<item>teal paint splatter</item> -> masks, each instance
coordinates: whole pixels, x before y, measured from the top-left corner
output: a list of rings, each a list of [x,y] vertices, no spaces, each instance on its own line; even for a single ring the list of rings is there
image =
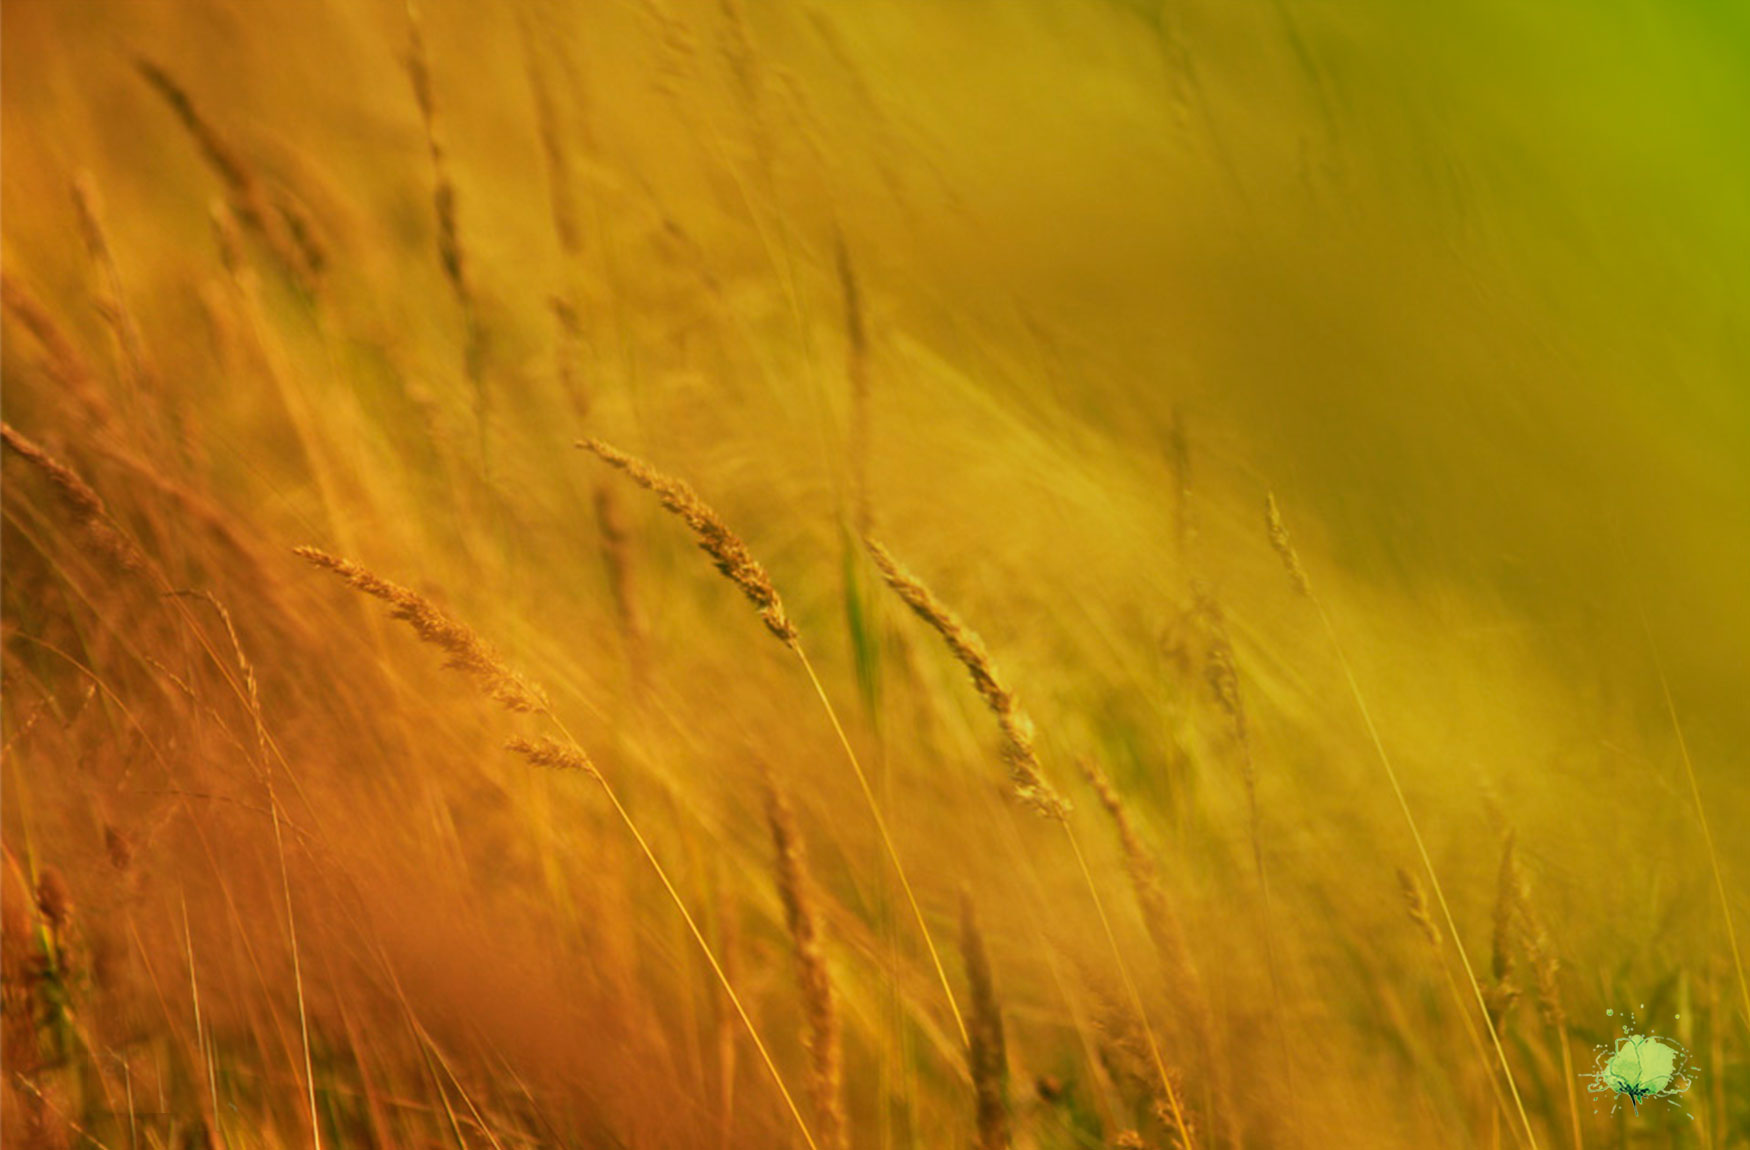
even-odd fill
[[[1656,1035],[1635,1033],[1632,1021],[1623,1027],[1624,1034],[1610,1045],[1596,1047],[1595,1070],[1586,1076],[1589,1093],[1613,1095],[1613,1109],[1626,1097],[1637,1114],[1642,1101],[1663,1098],[1678,1106],[1677,1097],[1687,1091],[1694,1076],[1690,1067],[1688,1051],[1673,1039]]]

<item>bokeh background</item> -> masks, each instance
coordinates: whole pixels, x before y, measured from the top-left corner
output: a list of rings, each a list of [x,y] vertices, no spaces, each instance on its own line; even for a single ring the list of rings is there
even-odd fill
[[[836,1105],[850,1146],[1750,1146],[1750,999],[1730,925],[1747,925],[1750,511],[1750,22],[1733,5],[1029,2],[370,2],[6,0],[3,51],[5,1129],[22,1146],[804,1146]],[[948,649],[886,589],[858,539],[874,535],[979,635],[1027,713],[1088,871],[1056,827],[1006,796],[997,727]],[[291,554],[301,544],[350,558],[464,621],[552,698],[552,717],[505,715],[379,605]],[[596,436],[693,485],[771,573],[826,697],[652,496],[573,445]],[[822,1097],[811,1013],[764,792],[787,795],[842,1046],[842,1080]],[[1685,1093],[1638,1109],[1582,1080],[1625,1016],[1690,1050]],[[594,779],[531,765],[503,745],[557,724],[592,758],[674,886],[666,888]],[[1003,1026],[997,1060],[970,1058],[891,859],[900,858],[960,1004],[990,997]],[[1272,492],[1314,595],[1300,595],[1265,522]],[[894,844],[885,849],[845,751],[865,767]],[[1380,752],[1385,750],[1428,851],[1419,854]]]

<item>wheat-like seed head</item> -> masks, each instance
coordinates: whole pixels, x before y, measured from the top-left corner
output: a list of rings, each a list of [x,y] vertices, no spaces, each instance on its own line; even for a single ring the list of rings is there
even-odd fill
[[[1519,997],[1520,991],[1515,976],[1514,940],[1516,931],[1518,881],[1514,839],[1509,835],[1504,846],[1498,878],[1497,897],[1493,917],[1491,944],[1491,968],[1495,983],[1489,988],[1490,1005],[1498,1017],[1502,1016]]]
[[[274,203],[266,186],[240,152],[231,145],[213,123],[200,112],[187,90],[162,66],[146,58],[136,58],[135,65],[142,77],[157,92],[199,147],[205,159],[225,185],[231,203],[241,223],[260,237],[272,256],[307,290],[315,291],[323,257],[313,244],[306,219]]]
[[[1167,894],[1155,859],[1138,832],[1114,784],[1094,760],[1082,758],[1076,763],[1112,820],[1117,831],[1131,885],[1142,913],[1146,929],[1169,979],[1183,987],[1198,1040],[1207,1047],[1214,1027],[1201,975],[1187,945],[1181,920]]]
[[[508,739],[505,746],[534,765],[553,769],[578,771],[600,780],[602,776],[588,756],[573,743],[561,742],[550,737],[543,736],[533,741],[518,737]]]
[[[1565,1009],[1561,1001],[1559,983],[1560,961],[1548,932],[1532,907],[1529,884],[1518,861],[1514,840],[1510,835],[1502,866],[1500,899],[1507,903],[1506,909],[1497,908],[1497,934],[1503,930],[1500,920],[1504,913],[1511,921],[1507,929],[1523,946],[1530,970],[1532,985],[1541,1019],[1551,1028],[1561,1028],[1566,1022]]]
[[[1072,806],[1045,781],[1033,742],[1033,725],[1013,693],[1002,684],[981,639],[935,598],[926,586],[896,561],[889,551],[879,542],[867,537],[864,542],[885,580],[914,613],[939,634],[972,677],[973,684],[995,717],[1003,737],[1003,756],[1009,767],[1011,787],[1015,795],[1047,816],[1062,820]]]
[[[1396,872],[1400,890],[1410,917],[1433,949],[1439,951],[1442,945],[1442,936],[1438,925],[1433,917],[1420,881],[1409,871],[1400,867]]]
[[[112,426],[117,421],[114,412],[89,364],[44,305],[12,277],[0,273],[0,305],[37,340],[46,356],[45,368],[52,379],[79,403],[92,425],[100,429]]]
[[[606,481],[595,490],[595,510],[601,538],[601,548],[624,647],[635,679],[642,682],[646,662],[647,630],[638,592],[631,538],[621,514],[614,490]]]
[[[546,712],[549,704],[538,689],[511,670],[497,653],[469,627],[453,619],[419,593],[381,578],[355,563],[307,546],[295,548],[295,553],[313,565],[338,575],[354,588],[391,606],[390,616],[407,622],[423,641],[443,649],[449,656],[446,666],[473,676],[494,700],[514,712]]]
[[[1003,1024],[984,941],[970,894],[963,891],[961,901],[961,945],[970,991],[968,1060],[976,1097],[977,1129],[976,1150],[1009,1150],[1011,1143],[1007,1093],[1007,1055]]]
[[[779,890],[795,950],[808,1034],[811,1086],[817,1118],[816,1137],[823,1149],[848,1150],[848,1121],[842,1097],[842,1042],[838,1010],[823,949],[806,849],[791,806],[775,782],[768,778],[765,786],[767,817],[775,847]]]
[[[147,561],[135,544],[116,527],[100,497],[80,476],[33,441],[8,424],[0,423],[0,440],[45,476],[98,557],[127,572],[141,571],[147,567]]]
[[[768,629],[787,646],[797,647],[799,634],[787,615],[777,591],[763,567],[752,556],[743,542],[685,481],[668,476],[643,461],[597,439],[586,439],[576,444],[626,474],[635,483],[656,495],[665,508],[681,518],[694,534],[700,548],[712,558],[719,571],[732,581],[757,608]]]
[[[835,253],[845,314],[846,346],[846,372],[850,387],[851,408],[849,442],[854,525],[859,534],[868,535],[873,529],[873,513],[869,474],[869,455],[871,443],[870,382],[867,329],[860,286],[844,237],[842,233],[835,235]]]
[[[1268,493],[1266,503],[1266,520],[1271,543],[1281,559],[1297,589],[1304,596],[1311,596],[1310,581],[1293,544],[1273,493]]]

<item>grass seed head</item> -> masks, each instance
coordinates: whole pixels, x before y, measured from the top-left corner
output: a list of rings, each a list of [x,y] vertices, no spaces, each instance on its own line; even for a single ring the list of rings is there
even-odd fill
[[[755,606],[769,631],[788,646],[797,646],[800,635],[788,617],[776,589],[763,567],[754,559],[745,544],[685,482],[662,473],[641,460],[594,438],[577,443],[626,475],[636,483],[657,496],[663,507],[683,520],[695,536],[699,547],[712,558],[719,571],[732,581]]]

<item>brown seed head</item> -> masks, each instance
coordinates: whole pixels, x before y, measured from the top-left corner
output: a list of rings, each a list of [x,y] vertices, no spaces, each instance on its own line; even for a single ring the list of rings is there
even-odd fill
[[[1013,794],[1050,818],[1063,819],[1072,806],[1046,782],[1032,741],[1033,725],[1013,694],[1002,684],[981,639],[935,598],[925,585],[897,562],[884,546],[871,538],[864,538],[866,546],[887,583],[914,612],[943,638],[958,661],[967,669],[978,692],[996,718],[1003,737],[1003,757],[1009,768]]]
[[[1433,918],[1421,884],[1411,872],[1399,867],[1396,873],[1407,911],[1430,945],[1437,951],[1441,948],[1442,938],[1438,925]]]
[[[576,446],[588,450],[657,496],[663,507],[681,518],[694,534],[700,548],[712,558],[719,571],[731,580],[757,608],[768,629],[787,646],[796,646],[800,636],[786,614],[780,597],[764,568],[752,556],[743,542],[685,482],[669,476],[596,438],[580,441]]]
[[[547,712],[548,703],[537,687],[518,676],[472,629],[448,616],[427,599],[411,590],[381,578],[357,564],[308,546],[295,548],[294,552],[315,566],[337,574],[357,590],[389,604],[391,617],[406,621],[422,640],[447,652],[446,666],[473,676],[493,699],[513,712]]]
[[[549,737],[544,736],[534,741],[516,737],[507,740],[506,747],[521,756],[534,765],[554,769],[580,771],[599,780],[601,776],[594,764],[581,749],[570,743],[563,743]]]
[[[148,563],[136,546],[116,527],[100,497],[80,476],[33,441],[6,423],[0,422],[0,440],[44,475],[59,497],[73,521],[100,557],[127,572],[144,570]]]
[[[1285,523],[1273,493],[1269,493],[1267,497],[1266,516],[1268,530],[1271,543],[1281,559],[1297,589],[1304,596],[1311,596],[1310,582],[1297,552],[1294,548]]]
[[[842,1042],[838,1010],[823,947],[806,849],[792,809],[775,782],[766,780],[767,817],[775,845],[778,886],[795,950],[808,1034],[811,1091],[816,1109],[818,1141],[822,1147],[843,1150],[848,1146],[848,1123],[842,1096]]]
[[[961,944],[971,996],[968,1056],[976,1097],[977,1129],[977,1150],[1008,1150],[1011,1144],[1007,1091],[1007,1055],[1003,1024],[985,945],[970,894],[963,892],[961,903]]]

